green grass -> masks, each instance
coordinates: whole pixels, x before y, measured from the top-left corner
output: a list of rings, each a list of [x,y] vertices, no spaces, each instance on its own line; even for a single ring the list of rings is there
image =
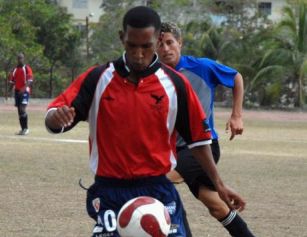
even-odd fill
[[[65,143],[48,140],[41,140],[38,138],[59,139],[77,139],[86,140],[88,135],[87,124],[82,123],[69,133],[55,136],[47,133],[44,127],[44,112],[36,111],[29,111],[30,130],[31,134],[24,139],[13,135],[19,129],[16,111],[0,111],[0,230],[1,236],[8,237],[67,237],[90,236],[93,222],[88,218],[85,207],[85,191],[78,186],[78,181],[81,176],[85,185],[91,185],[92,177],[88,167],[88,145],[83,143]],[[249,118],[245,120],[245,130],[243,136],[236,137],[234,141],[228,141],[228,136],[223,131],[225,118],[217,117],[217,124],[221,138],[222,157],[219,166],[220,173],[226,183],[238,190],[246,199],[248,203],[247,208],[242,214],[245,219],[257,236],[298,237],[307,237],[307,123],[303,121],[274,121],[254,119]],[[225,237],[229,236],[217,222],[211,218],[205,208],[191,196],[185,184],[177,185],[185,205],[193,232],[195,237],[211,236],[218,237]]]

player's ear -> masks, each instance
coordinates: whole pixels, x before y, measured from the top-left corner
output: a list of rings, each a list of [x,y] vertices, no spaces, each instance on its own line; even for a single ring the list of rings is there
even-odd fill
[[[160,32],[158,39],[158,43],[161,43],[163,39],[164,35],[164,32]]]
[[[124,33],[121,29],[119,32],[118,30],[119,37],[122,43],[124,44]]]
[[[183,45],[183,40],[184,39],[180,38],[177,40],[181,50],[182,47]]]

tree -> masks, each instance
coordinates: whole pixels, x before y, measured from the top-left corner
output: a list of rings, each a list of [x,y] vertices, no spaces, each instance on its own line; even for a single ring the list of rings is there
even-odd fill
[[[31,9],[29,13],[31,14],[31,12],[36,15],[32,22],[34,26],[38,27],[37,36],[37,41],[44,46],[44,55],[48,58],[50,63],[49,70],[49,97],[51,98],[53,94],[54,69],[57,63],[60,62],[73,68],[81,62],[77,59],[81,57],[76,51],[81,43],[81,37],[80,33],[72,24],[71,19],[71,15],[67,14],[66,10],[57,6],[53,4],[48,4],[47,7],[43,1],[39,1],[40,4],[36,3]],[[74,70],[72,73],[74,74]]]
[[[284,17],[278,25],[276,29],[276,38],[279,47],[275,50],[283,50],[287,52],[289,56],[287,63],[288,67],[291,71],[290,77],[290,81],[297,87],[297,95],[295,101],[296,106],[303,107],[305,103],[304,98],[304,90],[305,76],[307,72],[307,8],[307,2],[303,0],[298,0],[291,4],[295,7],[287,6],[283,9]]]
[[[23,6],[23,2],[15,1],[6,1],[2,0],[0,3],[0,61],[1,68],[5,71],[1,71],[1,77],[4,78],[5,83],[5,89],[4,94],[7,98],[8,94],[7,95],[8,90],[7,81],[8,74],[16,62],[17,52],[24,52],[27,58],[28,62],[33,62],[33,66],[35,67],[42,63],[46,61],[43,55],[42,56],[43,47],[36,42],[36,29],[27,18],[27,17],[19,12],[27,6]]]

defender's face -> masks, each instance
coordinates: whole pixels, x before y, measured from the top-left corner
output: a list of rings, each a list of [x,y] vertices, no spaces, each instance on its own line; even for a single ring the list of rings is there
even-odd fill
[[[172,33],[166,32],[168,33],[163,33],[163,35],[158,45],[158,47],[157,52],[161,61],[166,64],[174,68],[175,68],[178,63],[180,58],[182,45],[182,41],[181,40],[177,40]]]
[[[129,68],[135,71],[142,71],[146,69],[151,63],[153,59],[156,50],[156,46],[158,41],[158,33],[156,32],[154,27],[140,28],[133,28],[128,25],[126,30],[123,34],[121,38],[123,44],[126,51],[126,57]]]

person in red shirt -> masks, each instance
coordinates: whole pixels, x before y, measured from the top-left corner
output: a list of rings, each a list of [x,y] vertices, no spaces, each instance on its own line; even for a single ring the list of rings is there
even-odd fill
[[[172,226],[168,237],[187,237],[183,217],[183,207],[179,195],[174,186],[165,175],[176,166],[176,138],[177,132],[184,138],[188,146],[211,178],[221,198],[228,204],[231,209],[243,209],[246,203],[237,193],[226,186],[221,179],[217,171],[210,148],[211,134],[205,115],[198,99],[190,84],[184,75],[165,65],[160,62],[156,53],[156,48],[160,35],[161,23],[159,15],[153,10],[147,7],[141,6],[130,9],[125,15],[123,21],[123,29],[120,33],[120,38],[126,50],[119,59],[89,69],[75,80],[65,91],[49,104],[45,120],[46,128],[53,133],[65,132],[71,129],[80,121],[85,121],[89,122],[90,167],[95,175],[95,182],[89,189],[87,193],[87,212],[96,222],[92,237],[105,236],[119,237],[116,227],[116,217],[120,209],[128,200],[140,196],[149,196],[157,199],[163,203],[169,211]]]
[[[32,84],[33,80],[33,75],[32,70],[30,66],[25,64],[24,61],[25,58],[23,53],[19,53],[17,57],[18,64],[17,65],[12,71],[10,74],[9,79],[10,85],[11,83],[11,88],[14,88],[15,102],[15,106],[17,107],[21,129],[17,134],[18,135],[26,135],[29,133],[28,122],[28,116],[26,110],[27,105],[28,105],[30,94],[30,88]]]

